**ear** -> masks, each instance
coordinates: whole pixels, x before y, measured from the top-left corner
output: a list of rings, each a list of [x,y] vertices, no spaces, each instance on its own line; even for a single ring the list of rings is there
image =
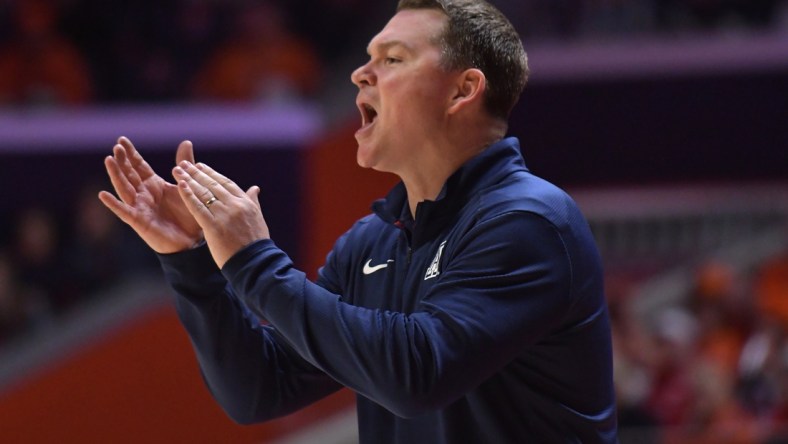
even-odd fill
[[[471,68],[464,71],[458,75],[454,95],[449,102],[448,114],[455,114],[461,110],[476,104],[480,105],[483,103],[484,93],[486,90],[486,78],[483,72],[475,68]]]

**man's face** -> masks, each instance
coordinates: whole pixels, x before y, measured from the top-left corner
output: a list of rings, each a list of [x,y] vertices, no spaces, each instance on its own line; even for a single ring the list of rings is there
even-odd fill
[[[429,141],[440,137],[440,131],[446,119],[446,112],[456,75],[441,68],[441,50],[437,38],[445,27],[448,18],[441,11],[430,9],[404,10],[396,14],[378,35],[373,38],[368,47],[370,60],[352,73],[351,80],[360,89],[356,101],[362,116],[362,126],[355,134],[358,144],[357,160],[360,166],[402,175],[417,167]]]

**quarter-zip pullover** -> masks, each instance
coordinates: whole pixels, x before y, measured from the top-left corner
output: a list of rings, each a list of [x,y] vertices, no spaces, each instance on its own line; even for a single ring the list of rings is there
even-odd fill
[[[161,257],[166,277],[176,291],[180,317],[192,339],[207,385],[228,414],[241,423],[255,422],[287,414],[346,385],[358,394],[359,435],[362,443],[533,443],[562,442],[611,443],[616,441],[610,326],[604,298],[601,262],[587,223],[567,193],[528,172],[515,138],[499,141],[466,163],[448,179],[436,200],[421,202],[411,220],[404,185],[399,183],[385,198],[372,204],[374,213],[362,219],[338,239],[313,284],[270,239],[255,242],[234,255],[220,271],[212,263],[206,247]]]

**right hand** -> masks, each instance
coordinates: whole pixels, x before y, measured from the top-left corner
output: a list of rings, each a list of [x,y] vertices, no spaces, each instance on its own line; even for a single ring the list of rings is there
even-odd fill
[[[105,166],[118,198],[106,191],[101,191],[98,196],[102,203],[131,228],[156,252],[162,254],[179,252],[193,247],[203,240],[202,230],[184,204],[180,196],[176,185],[168,182],[154,172],[150,166],[137,151],[129,139],[121,136],[113,149],[113,155],[105,158]],[[191,141],[182,141],[178,147],[176,157],[176,164],[184,160],[194,163],[193,147]]]

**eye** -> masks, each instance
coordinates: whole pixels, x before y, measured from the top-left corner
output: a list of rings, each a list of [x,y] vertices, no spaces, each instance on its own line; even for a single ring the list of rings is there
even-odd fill
[[[392,57],[387,57],[384,59],[384,63],[387,65],[395,64],[396,63],[400,62],[400,60],[396,58]]]

